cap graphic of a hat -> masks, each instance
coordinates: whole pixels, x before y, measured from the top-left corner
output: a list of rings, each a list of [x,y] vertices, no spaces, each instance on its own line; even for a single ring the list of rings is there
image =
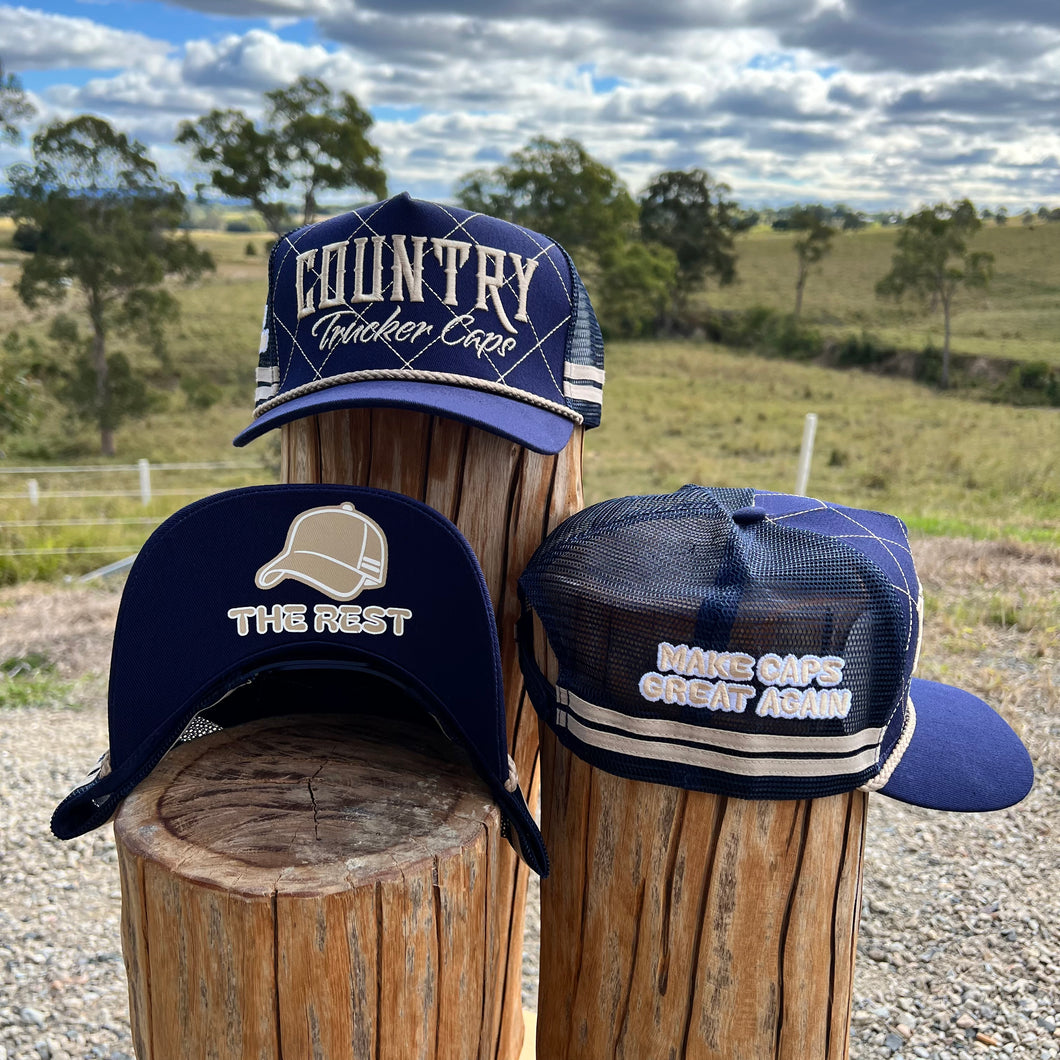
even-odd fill
[[[563,743],[591,765],[621,776],[742,798],[797,799],[826,796],[863,787],[924,808],[965,811],[1001,809],[1022,800],[1034,783],[1030,754],[1007,723],[981,699],[955,687],[914,677],[921,638],[922,596],[904,524],[894,516],[764,491],[687,486],[670,495],[617,498],[586,509],[561,524],[540,546],[518,582],[525,610],[519,624],[520,660],[534,707]],[[559,664],[556,683],[547,682],[534,658],[532,614],[538,616]]]
[[[352,503],[346,501],[340,505],[315,508],[300,514],[291,522],[282,552],[260,568],[255,577],[255,584],[262,589],[270,589],[287,577],[317,589],[336,600],[346,601],[354,599],[365,589],[381,588],[386,582],[387,558],[387,539],[378,524],[356,509]]]
[[[370,711],[380,703],[360,701],[363,687],[390,686],[391,700],[429,713],[449,740],[463,748],[505,818],[504,834],[535,872],[548,875],[548,855],[509,758],[500,653],[492,604],[477,557],[460,531],[434,508],[395,492],[346,485],[286,484],[237,489],[207,497],[177,512],[155,530],[136,557],[123,592],[115,628],[108,693],[109,750],[91,776],[65,798],[52,815],[52,829],[59,838],[70,838],[102,825],[177,741],[215,726],[234,726],[268,712],[312,709],[334,713]],[[293,674],[308,672],[314,688],[328,688],[325,698],[300,704],[272,692]],[[284,551],[262,567],[262,558],[275,553],[279,528],[289,527]],[[369,588],[373,589],[370,605],[342,602]]]
[[[269,285],[256,374],[254,420],[234,439],[237,446],[296,418],[342,408],[381,406],[400,407],[459,419],[541,452],[554,453],[566,446],[575,425],[599,425],[604,377],[602,335],[588,296],[568,253],[548,237],[507,221],[402,195],[295,230],[276,243],[270,257]]]

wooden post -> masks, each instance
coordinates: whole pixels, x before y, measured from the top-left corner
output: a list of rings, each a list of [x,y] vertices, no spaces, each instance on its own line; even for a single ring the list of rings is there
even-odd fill
[[[782,802],[740,800],[619,778],[589,766],[569,752],[545,725],[541,726],[542,830],[552,861],[553,875],[542,883],[540,978],[536,1053],[541,1060],[754,1060],[845,1060],[848,1054],[855,951],[860,905],[867,794],[857,791],[822,799]],[[539,662],[554,681],[556,667],[538,626],[535,647]]]
[[[345,483],[393,490],[427,503],[454,522],[468,540],[480,561],[496,614],[505,689],[509,749],[515,761],[529,807],[535,807],[539,789],[537,718],[523,688],[515,638],[515,623],[518,616],[517,579],[540,542],[560,522],[582,507],[582,430],[577,427],[567,447],[557,455],[541,455],[495,435],[450,419],[397,409],[354,409],[330,412],[293,421],[281,427],[281,471],[284,482]],[[500,851],[495,915],[502,944],[495,985],[492,1038],[495,1060],[517,1060],[524,1033],[521,1002],[521,971],[524,912],[528,870],[506,845]]]
[[[369,718],[305,715],[260,720],[177,746],[123,803],[114,822],[122,885],[122,929],[137,1060],[184,1060],[191,1057],[267,1060],[489,1060],[493,1056],[494,982],[507,938],[494,915],[500,883],[498,854],[507,847],[490,793],[458,750],[437,740],[436,732]]]

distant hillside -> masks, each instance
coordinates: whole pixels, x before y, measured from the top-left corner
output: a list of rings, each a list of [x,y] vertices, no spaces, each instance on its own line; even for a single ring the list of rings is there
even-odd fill
[[[973,239],[971,246],[995,255],[995,278],[986,292],[959,293],[952,321],[952,349],[958,354],[1043,362],[1060,367],[1060,223],[1038,223],[1028,228],[1015,219],[1002,228],[988,222]],[[875,298],[875,284],[889,269],[898,228],[872,227],[835,236],[832,252],[809,277],[804,297],[802,323],[834,338],[868,331],[883,344],[914,350],[943,344],[942,313],[927,313],[913,299],[897,304]],[[738,239],[738,282],[726,288],[709,287],[701,302],[715,310],[742,310],[759,305],[791,313],[794,304],[796,267],[792,233],[757,230]]]

